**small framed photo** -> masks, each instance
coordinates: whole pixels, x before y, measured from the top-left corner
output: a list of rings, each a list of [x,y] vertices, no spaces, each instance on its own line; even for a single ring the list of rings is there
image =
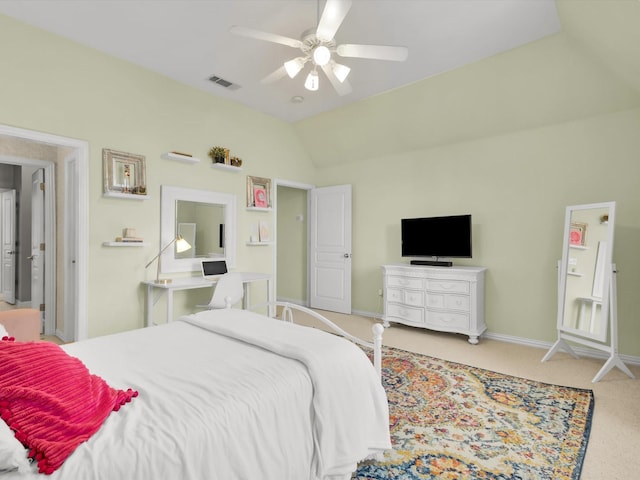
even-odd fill
[[[268,242],[270,239],[269,232],[269,228],[266,222],[260,220],[259,225],[259,241],[262,242]]]
[[[110,149],[103,149],[103,168],[104,194],[112,193],[138,195],[146,195],[146,178],[145,157],[142,155],[137,155]]]
[[[575,222],[570,223],[570,230],[569,235],[570,245],[575,246],[585,246],[586,242],[587,223]]]
[[[271,180],[267,178],[247,176],[247,207],[264,208],[271,208]]]

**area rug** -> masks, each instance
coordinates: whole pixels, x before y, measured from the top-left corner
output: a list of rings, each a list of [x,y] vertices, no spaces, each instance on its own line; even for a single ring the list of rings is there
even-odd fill
[[[579,479],[590,431],[594,401],[593,391],[542,383],[451,362],[384,346],[383,355],[383,382],[388,395],[393,450],[386,453],[383,460],[362,462],[352,479],[363,480],[482,479],[557,480]]]

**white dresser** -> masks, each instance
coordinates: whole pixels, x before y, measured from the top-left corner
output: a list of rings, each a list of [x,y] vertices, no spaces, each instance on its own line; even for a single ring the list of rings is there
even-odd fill
[[[469,343],[477,345],[479,336],[486,330],[484,315],[484,276],[486,267],[435,267],[404,264],[382,265],[384,305],[383,326],[388,327],[393,322],[423,328],[469,335]]]

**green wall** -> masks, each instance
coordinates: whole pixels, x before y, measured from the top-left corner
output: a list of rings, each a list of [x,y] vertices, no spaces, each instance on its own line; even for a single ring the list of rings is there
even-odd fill
[[[640,176],[640,96],[626,69],[611,67],[611,48],[605,61],[583,48],[590,41],[582,35],[560,34],[461,69],[291,125],[176,83],[168,79],[0,16],[0,60],[3,66],[0,123],[88,140],[90,147],[90,336],[142,326],[144,295],[139,282],[154,276],[143,267],[157,249],[108,249],[100,246],[128,226],[156,246],[159,240],[159,188],[163,183],[238,194],[238,269],[272,272],[275,247],[246,247],[254,223],[266,219],[273,232],[273,215],[244,211],[245,174],[320,185],[353,184],[353,309],[362,312],[379,312],[380,264],[400,261],[399,219],[405,216],[473,213],[474,258],[456,263],[487,266],[486,315],[490,333],[551,343],[555,338],[556,300],[556,263],[561,254],[564,208],[568,205],[616,200],[618,206],[614,258],[618,266],[620,353],[640,356],[640,255],[640,192],[637,187]],[[101,197],[103,147],[146,155],[151,200],[134,202]],[[241,175],[210,169],[206,153],[212,145],[223,144],[245,161]],[[198,165],[188,165],[159,159],[161,153],[170,150],[186,151],[204,160]],[[278,275],[298,276],[299,265],[280,263]],[[208,299],[180,296],[179,312]],[[575,7],[564,3],[561,14]],[[594,12],[585,24],[602,15]],[[279,239],[293,230],[278,231]]]
[[[562,253],[564,210],[566,206],[606,201],[617,201],[614,259],[620,269],[618,276],[620,347],[623,354],[640,355],[640,305],[637,293],[640,289],[640,256],[636,253],[640,242],[640,163],[637,156],[640,151],[640,108],[623,112],[509,134],[322,169],[319,184],[353,183],[354,187],[353,305],[356,310],[375,311],[378,305],[377,292],[381,285],[380,264],[403,261],[400,256],[400,218],[407,217],[472,213],[473,217],[473,258],[455,261],[461,265],[481,265],[488,268],[486,280],[486,318],[490,333],[547,341],[555,340],[557,276],[556,264]]]
[[[160,186],[164,184],[237,194],[238,205],[237,269],[273,272],[273,247],[246,247],[257,214],[245,210],[246,175],[286,179],[310,183],[315,170],[290,125],[234,103],[182,85],[167,78],[29,26],[4,16],[0,16],[0,62],[2,69],[0,96],[0,123],[85,140],[89,143],[89,336],[96,336],[143,326],[144,290],[139,282],[155,277],[155,267],[145,270],[144,265],[155,256],[159,247]],[[102,148],[146,155],[149,200],[126,200],[102,197]],[[224,145],[243,160],[243,172],[233,173],[212,169],[206,152],[214,145]],[[120,235],[124,227],[131,227],[152,246],[144,248],[104,248],[102,243]],[[193,304],[207,301],[210,294],[203,291],[195,295],[176,295],[176,314],[193,311]],[[194,165],[160,159],[161,153],[172,150],[190,153],[203,161]],[[165,305],[160,300],[153,313],[160,319]],[[273,230],[273,215],[264,218]]]

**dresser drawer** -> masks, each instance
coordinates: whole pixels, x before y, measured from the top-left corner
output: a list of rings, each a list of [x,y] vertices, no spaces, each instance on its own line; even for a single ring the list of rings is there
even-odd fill
[[[452,293],[463,293],[468,294],[470,290],[469,282],[457,280],[449,280],[427,279],[427,290],[439,292]]]
[[[389,287],[397,287],[415,289],[424,289],[424,279],[420,278],[403,277],[390,275],[386,280],[386,285]]]
[[[467,331],[469,328],[469,315],[464,313],[438,312],[429,310],[427,313],[427,325],[434,328],[448,330],[446,329]]]
[[[466,312],[470,312],[470,300],[469,296],[461,295],[437,294],[429,293],[427,295],[427,306],[437,308],[451,310],[457,310]]]
[[[403,303],[404,298],[402,289],[394,288],[387,288],[385,291],[385,298],[387,301],[394,302]]]
[[[404,290],[404,303],[408,305],[412,306],[425,307],[425,291],[418,291]]]
[[[386,303],[386,316],[391,317],[395,317],[400,319],[407,320],[414,323],[424,323],[424,308],[417,308],[401,305],[390,303]]]

